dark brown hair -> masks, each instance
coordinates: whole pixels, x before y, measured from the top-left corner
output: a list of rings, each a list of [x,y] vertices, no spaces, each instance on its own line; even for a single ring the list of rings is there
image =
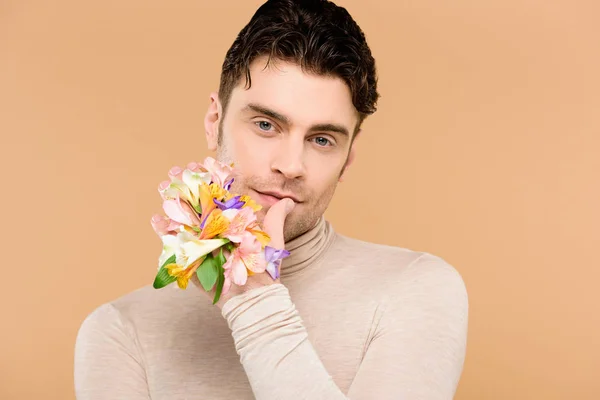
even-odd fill
[[[375,61],[368,46],[363,32],[346,9],[326,0],[268,0],[256,12],[248,24],[243,28],[226,54],[222,69],[219,91],[219,96],[225,113],[232,91],[244,74],[247,88],[251,87],[250,65],[257,57],[268,56],[268,62],[280,60],[297,64],[306,72],[326,76],[338,77],[345,81],[351,91],[353,104],[359,114],[358,130],[366,116],[375,112],[378,98]]]

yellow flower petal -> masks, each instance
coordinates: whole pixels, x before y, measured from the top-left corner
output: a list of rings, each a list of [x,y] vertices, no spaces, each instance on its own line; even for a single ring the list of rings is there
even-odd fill
[[[222,213],[221,209],[216,209],[211,212],[206,221],[203,229],[199,237],[200,240],[211,239],[226,231],[229,226],[229,221]]]
[[[250,207],[254,211],[256,212],[261,210],[262,206],[256,203],[250,196],[246,195],[242,195],[240,198],[240,201],[244,201],[245,203],[244,207]]]
[[[177,282],[178,286],[182,289],[186,289],[188,285],[190,279],[202,263],[206,257],[204,256],[192,264],[186,269],[176,264],[169,264],[165,267],[170,275],[177,278]]]
[[[248,231],[252,233],[263,247],[267,245],[271,240],[270,236],[265,232],[259,229],[248,229]]]

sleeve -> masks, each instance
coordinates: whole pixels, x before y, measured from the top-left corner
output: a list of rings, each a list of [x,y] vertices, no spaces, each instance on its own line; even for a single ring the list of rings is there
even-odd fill
[[[396,292],[386,305],[378,326],[347,395],[340,390],[327,372],[308,338],[306,330],[285,286],[276,284],[252,290],[231,299],[225,304],[222,311],[231,329],[237,351],[257,400],[275,399],[352,400],[375,399],[444,400],[453,398],[462,370],[466,347],[467,315],[468,302],[465,287],[461,277],[454,269],[437,256],[423,255],[404,271]]]
[[[140,353],[133,336],[118,310],[110,304],[105,304],[94,311],[83,321],[77,336],[75,348],[74,371],[76,399],[81,400],[101,400],[107,399],[150,400],[145,372],[141,359]]]

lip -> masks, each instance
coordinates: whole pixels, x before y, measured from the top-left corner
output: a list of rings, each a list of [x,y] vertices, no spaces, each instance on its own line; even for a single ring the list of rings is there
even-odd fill
[[[297,197],[292,194],[288,194],[274,191],[260,191],[254,190],[259,196],[263,201],[269,205],[272,205],[284,198],[288,198],[292,199],[296,203],[302,203]]]

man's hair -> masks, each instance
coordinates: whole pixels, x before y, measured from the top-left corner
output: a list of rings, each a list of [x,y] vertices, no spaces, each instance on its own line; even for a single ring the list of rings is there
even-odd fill
[[[326,0],[268,0],[256,12],[250,21],[241,31],[228,51],[222,66],[219,94],[224,114],[229,102],[232,91],[244,74],[247,88],[251,87],[250,65],[257,57],[268,56],[268,63],[279,60],[294,63],[302,68],[304,72],[340,78],[347,84],[351,92],[353,104],[359,115],[357,131],[366,117],[375,112],[378,98],[375,61],[368,46],[363,32],[346,9]]]

